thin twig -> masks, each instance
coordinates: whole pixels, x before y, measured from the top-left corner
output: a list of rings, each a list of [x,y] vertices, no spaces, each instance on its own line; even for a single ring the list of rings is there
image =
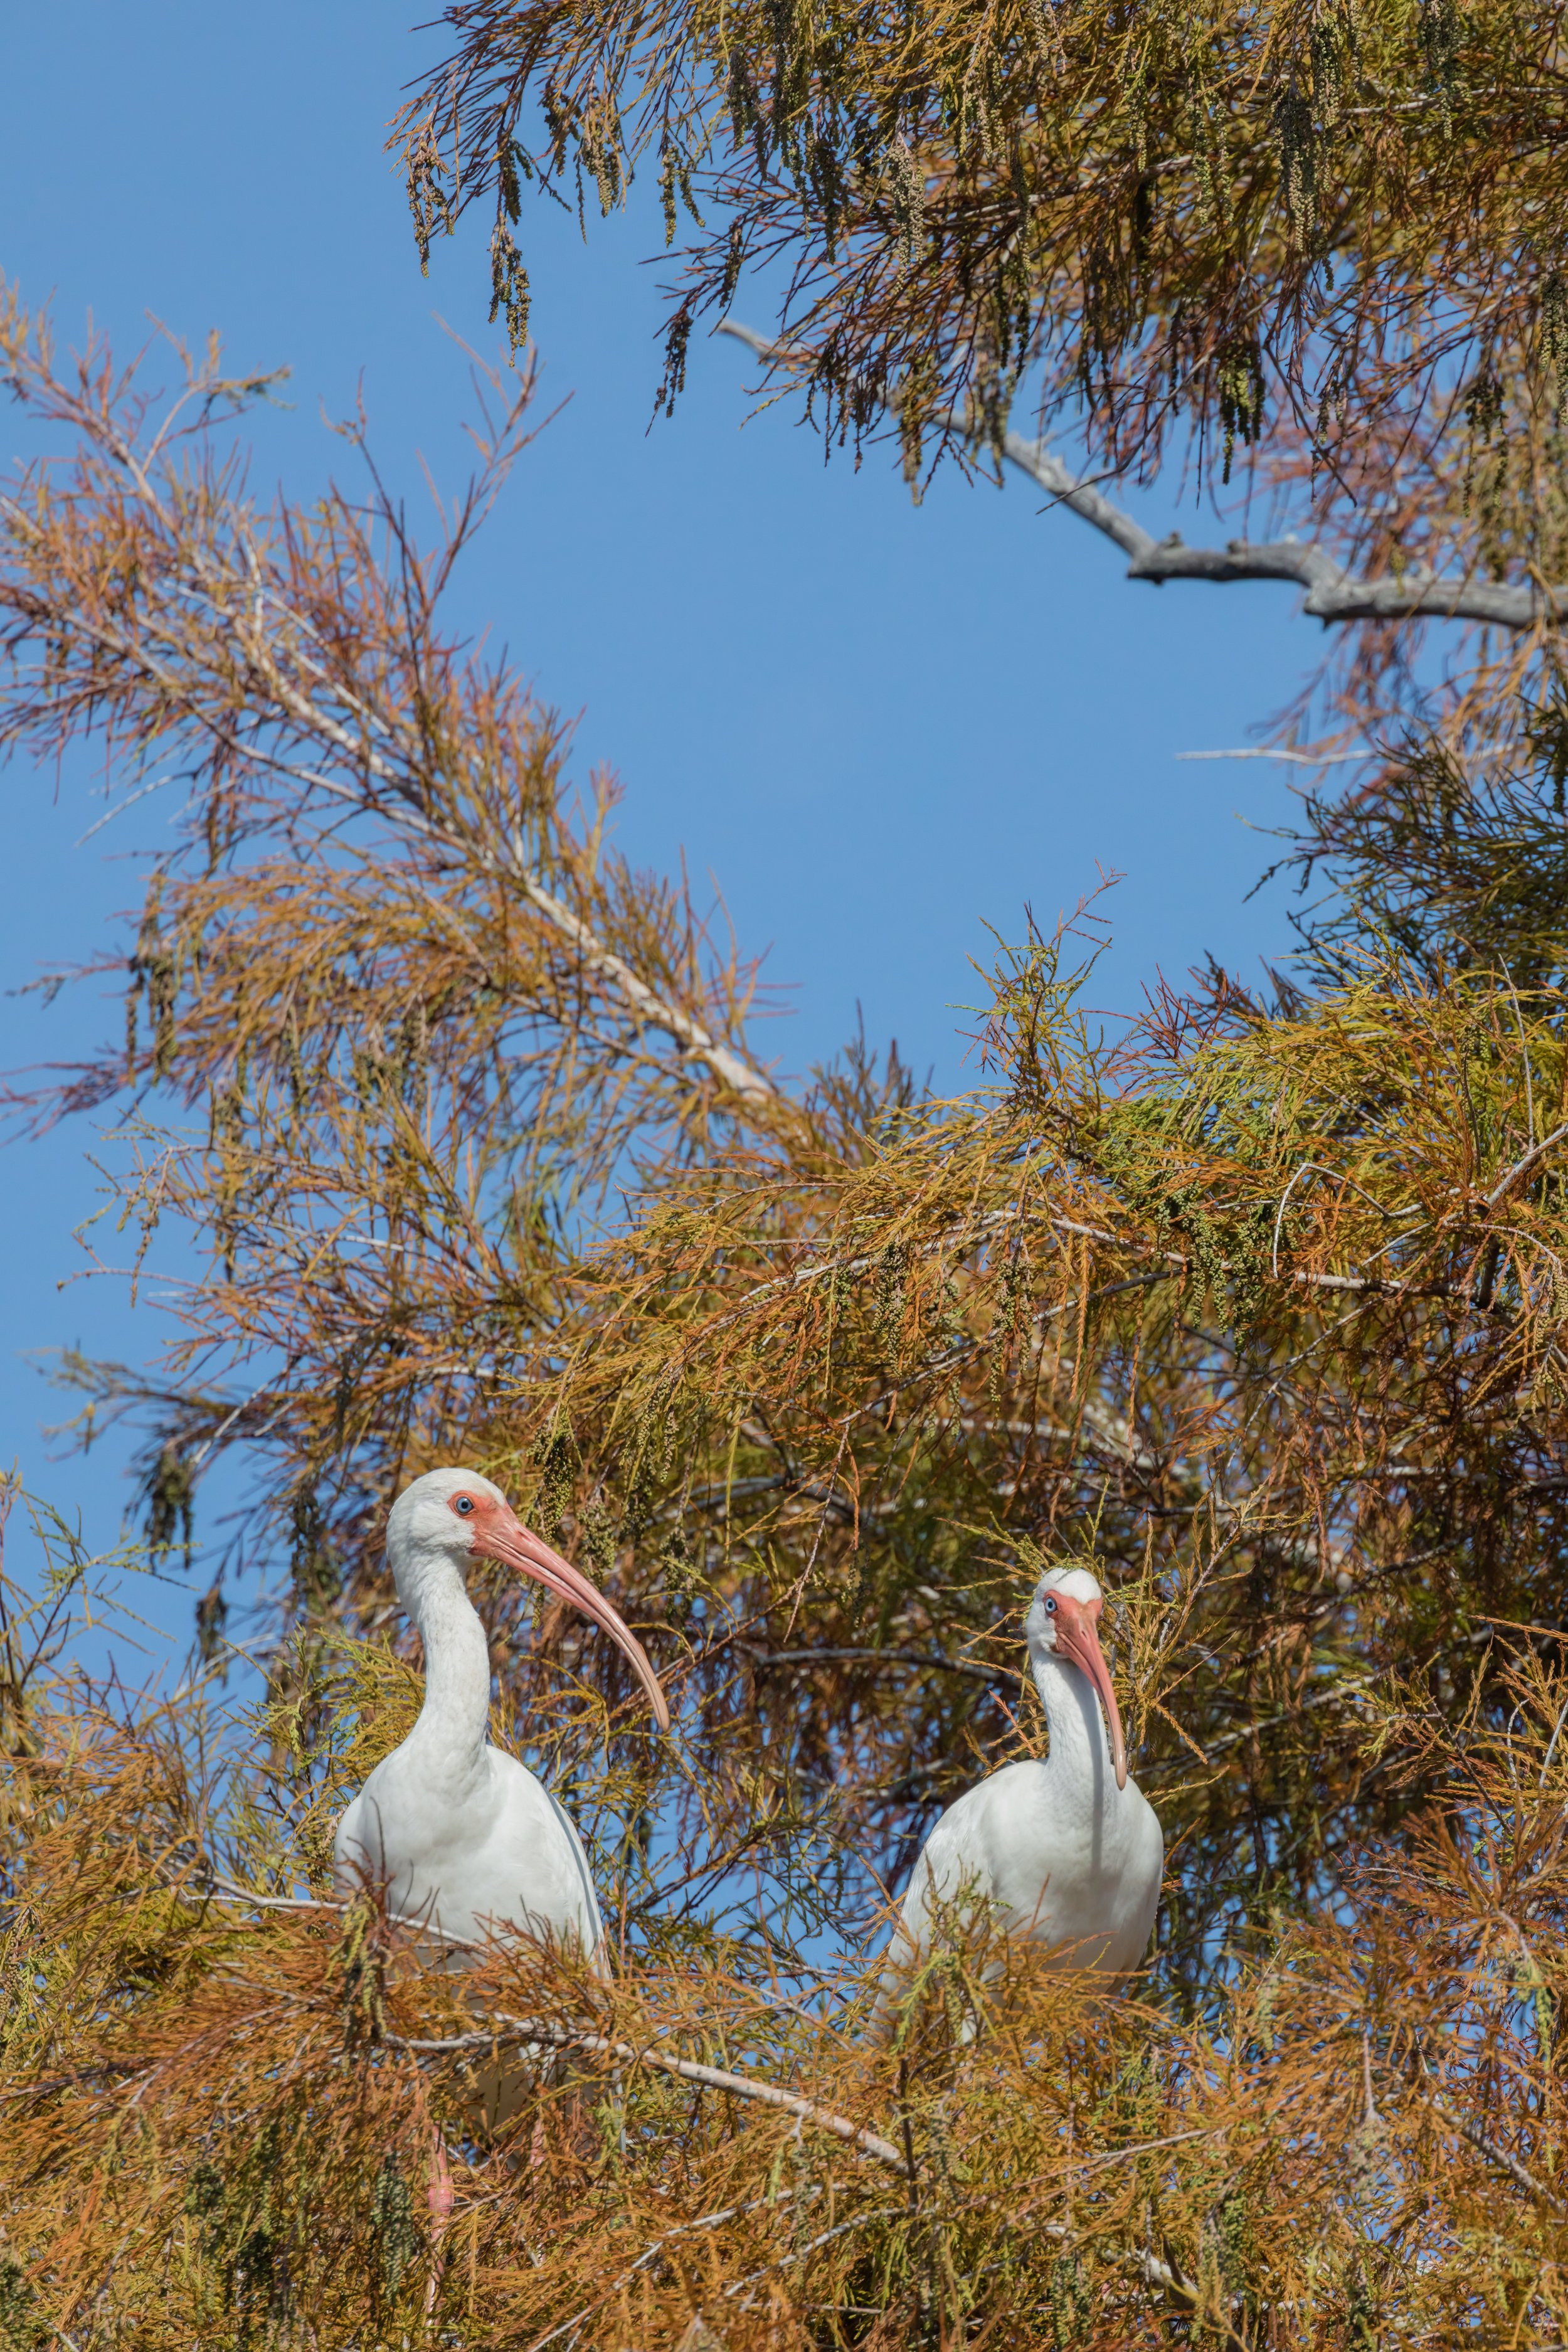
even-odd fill
[[[954,1673],[989,1684],[1001,1680],[1023,1685],[1026,1678],[1017,1670],[998,1664],[992,1666],[970,1661],[910,1652],[858,1647],[826,1647],[816,1649],[784,1649],[773,1651],[736,1644],[763,1664],[865,1662],[924,1671]]]
[[[1536,1144],[1510,1167],[1487,1197],[1486,1205],[1489,1211],[1495,1210],[1513,1186],[1533,1169],[1552,1147],[1568,1136],[1568,1122],[1564,1122]]]

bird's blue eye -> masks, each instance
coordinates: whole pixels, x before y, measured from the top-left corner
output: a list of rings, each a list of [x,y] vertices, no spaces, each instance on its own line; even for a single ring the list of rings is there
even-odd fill
[[[468,1495],[460,1495],[454,1498],[453,1507],[458,1515],[467,1517],[471,1515],[475,1507],[473,1500]]]
[[[1047,1596],[1044,1601],[1043,1606],[1047,1613],[1056,1613],[1058,1605],[1055,1597]]]

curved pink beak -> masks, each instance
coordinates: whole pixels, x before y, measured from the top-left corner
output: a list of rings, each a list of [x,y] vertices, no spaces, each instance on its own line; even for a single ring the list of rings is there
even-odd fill
[[[662,1687],[642,1645],[603,1594],[574,1567],[509,1512],[490,1517],[475,1529],[474,1551],[530,1576],[588,1618],[615,1641],[629,1662],[647,1695],[658,1728],[667,1733],[670,1726],[669,1709]]]
[[[1124,1790],[1129,1777],[1123,1732],[1111,1678],[1099,1642],[1096,1622],[1100,1604],[1080,1602],[1065,1594],[1058,1595],[1057,1647],[1089,1676],[1101,1701],[1107,1721],[1117,1787]]]

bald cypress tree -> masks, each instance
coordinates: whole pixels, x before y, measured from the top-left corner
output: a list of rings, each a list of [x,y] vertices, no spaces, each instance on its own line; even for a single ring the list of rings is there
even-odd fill
[[[1563,2330],[1559,2080],[1568,1403],[1561,719],[1551,610],[1489,639],[1434,693],[1371,636],[1326,688],[1374,746],[1356,792],[1310,802],[1291,856],[1334,884],[1278,986],[1252,992],[1215,971],[1109,1039],[1081,1011],[1100,909],[1045,935],[1025,922],[976,985],[982,1083],[942,1101],[862,1045],[794,1082],[760,1058],[748,1028],[758,981],[676,887],[619,861],[599,796],[574,792],[563,730],[504,667],[464,653],[442,614],[449,572],[520,450],[528,386],[495,390],[472,493],[429,550],[380,490],[258,504],[234,436],[254,387],[205,361],[162,411],[98,349],[67,364],[15,299],[0,326],[10,392],[71,437],[73,460],[15,477],[0,511],[0,744],[41,755],[97,737],[126,787],[172,761],[190,782],[184,823],[115,955],[125,1030],[18,1109],[122,1108],[119,1206],[199,1254],[154,1367],[68,1366],[90,1408],[139,1427],[155,1542],[201,1536],[204,1468],[242,1449],[251,1471],[247,1551],[288,1574],[264,1699],[237,1724],[201,1660],[175,1696],[132,1703],[64,1672],[57,1612],[91,1574],[61,1531],[50,1590],[5,1602],[5,2051],[0,2321],[19,2342],[651,2343],[844,2344],[1014,2342],[1406,2343],[1551,2343]],[[672,1688],[679,1738],[656,1748],[602,1652],[488,1589],[501,1735],[563,1787],[588,1833],[615,1939],[615,1981],[590,1986],[523,1948],[458,1976],[421,1968],[374,1909],[332,1895],[329,1823],[417,1701],[379,1550],[386,1505],[411,1474],[465,1459],[614,1589]],[[1019,1612],[1043,1563],[1070,1558],[1102,1578],[1137,1774],[1164,1821],[1172,1867],[1151,1969],[1129,1999],[1038,1977],[1026,1955],[942,1950],[889,2047],[866,2032],[879,1920],[937,1808],[1043,1735],[1022,1665]],[[1551,505],[1544,438],[1433,500],[1434,527],[1529,535]],[[486,2134],[473,2072],[499,2042],[573,2053],[511,2133]]]

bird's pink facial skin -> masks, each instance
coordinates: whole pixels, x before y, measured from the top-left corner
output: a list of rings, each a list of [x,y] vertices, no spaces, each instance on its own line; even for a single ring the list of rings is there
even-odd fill
[[[660,1730],[668,1732],[670,1721],[668,1701],[645,1650],[614,1608],[583,1574],[519,1520],[507,1507],[481,1495],[464,1491],[451,1496],[448,1507],[471,1528],[473,1552],[530,1576],[586,1616],[618,1644],[645,1688]]]
[[[1057,1602],[1053,1615],[1057,1649],[1087,1675],[1098,1692],[1106,1715],[1118,1789],[1125,1788],[1129,1775],[1124,1740],[1113,1685],[1098,1639],[1097,1623],[1101,1605],[1099,1601],[1085,1602],[1059,1591],[1050,1596]]]

